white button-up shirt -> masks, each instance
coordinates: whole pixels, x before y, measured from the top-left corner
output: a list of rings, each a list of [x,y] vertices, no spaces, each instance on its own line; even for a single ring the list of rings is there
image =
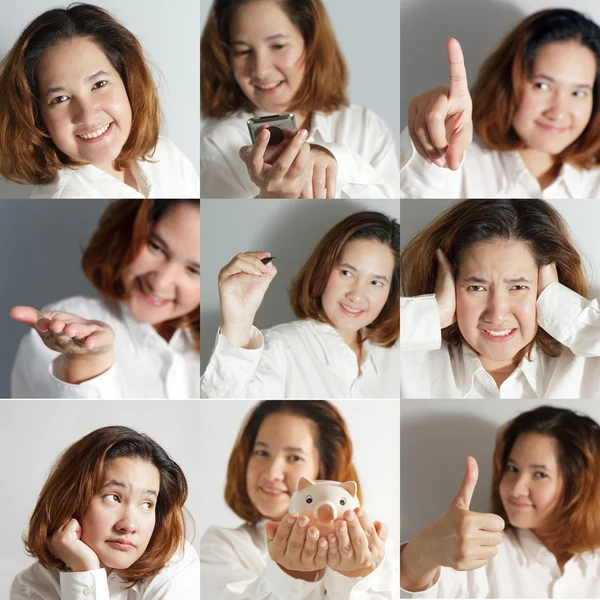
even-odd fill
[[[486,372],[475,352],[466,345],[451,347],[441,339],[440,320],[435,295],[428,295],[401,299],[401,398],[497,398],[560,399],[571,398],[600,399],[600,305],[597,299],[589,301],[559,283],[552,283],[542,292],[537,302],[537,324],[565,346],[559,357],[550,357],[533,348],[530,361],[525,357],[499,388],[490,374]]]
[[[185,550],[176,554],[158,574],[151,579],[142,581],[129,588],[129,584],[123,581],[115,570],[108,577],[105,569],[75,573],[58,571],[54,569],[48,570],[37,562],[19,574],[13,581],[9,600],[198,600],[200,596],[200,563],[198,555],[194,548],[186,542]]]
[[[199,354],[192,348],[183,330],[176,331],[168,342],[158,334],[151,324],[138,322],[130,313],[126,303],[116,303],[98,298],[75,296],[47,306],[43,310],[69,312],[87,320],[100,320],[111,326],[115,333],[114,352],[115,362],[109,370],[97,377],[77,385],[63,382],[53,375],[53,361],[62,355],[46,347],[37,332],[31,329],[21,341],[14,364],[11,378],[12,398],[47,398],[52,397],[101,399],[156,398],[186,399],[199,397],[199,381],[200,363]]]
[[[370,574],[363,578],[348,578],[327,567],[320,581],[307,582],[293,577],[284,572],[269,556],[263,521],[256,525],[246,524],[234,529],[211,527],[202,537],[200,550],[201,558],[201,597],[214,600],[399,600],[399,559],[397,551],[389,541],[386,545],[386,553],[380,565]]]
[[[457,571],[442,566],[440,575],[426,591],[411,594],[415,598],[600,598],[600,549],[573,556],[565,565],[563,574],[554,556],[529,529],[510,529],[504,531],[502,543],[498,547],[498,554],[487,562],[486,566],[470,571]]]
[[[146,198],[199,198],[199,177],[190,160],[168,139],[159,138],[155,151],[149,161],[136,161],[133,172],[139,191],[135,189],[91,164],[72,169],[68,168],[59,170],[53,183],[35,188],[30,198],[107,198],[118,199],[133,198],[137,199]]]
[[[357,356],[331,325],[310,320],[300,320],[266,329],[264,335],[253,326],[249,348],[244,349],[234,345],[222,334],[218,333],[215,347],[201,382],[201,398],[398,398],[400,382],[398,368],[400,351],[398,345],[386,349],[367,340],[363,345],[363,360],[359,374]]]
[[[463,162],[457,171],[430,164],[417,153],[411,140],[407,128],[401,133],[401,198],[439,198],[443,199],[490,198],[585,199],[600,198],[600,168],[584,170],[567,163],[563,164],[556,180],[543,190],[535,176],[529,171],[518,151],[504,151],[488,150],[476,141],[472,142],[465,151]]]
[[[308,142],[321,146],[332,153],[338,164],[336,198],[399,198],[400,190],[399,165],[392,135],[386,123],[371,111],[359,106],[354,105],[328,114],[318,112],[314,114]],[[239,148],[252,144],[246,123],[249,118],[269,114],[259,110],[254,114],[241,112],[232,117],[206,121],[201,132],[201,197],[206,198],[254,198],[261,192],[250,178],[245,164],[239,157]]]

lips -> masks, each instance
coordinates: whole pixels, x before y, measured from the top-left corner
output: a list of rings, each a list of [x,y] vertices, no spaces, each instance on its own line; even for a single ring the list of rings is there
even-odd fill
[[[123,539],[115,539],[113,540],[109,540],[106,542],[110,544],[114,547],[123,550],[130,550],[135,548],[135,546],[131,541]]]
[[[355,318],[360,316],[366,312],[365,310],[355,308],[345,304],[339,303],[339,305],[341,309],[344,314],[350,317]]]
[[[529,503],[516,502],[511,500],[509,500],[509,505],[513,507],[514,508],[521,510],[529,508],[533,508],[533,505]]]
[[[254,84],[254,86],[259,92],[264,93],[272,93],[277,90],[278,90],[281,85],[283,81],[273,82],[261,84]]]
[[[94,142],[100,140],[104,138],[109,134],[112,129],[113,122],[112,122],[103,126],[92,129],[85,133],[81,134],[76,134],[76,137],[85,142]]]
[[[138,279],[138,288],[140,292],[143,299],[149,304],[156,307],[161,307],[166,305],[173,301],[172,299],[166,299],[155,295],[151,293],[144,283],[142,279]]]
[[[541,123],[536,121],[536,124],[543,129],[551,133],[560,134],[565,132],[569,128],[565,127],[558,127],[548,124]]]
[[[518,329],[514,328],[506,328],[502,329],[480,329],[482,336],[486,339],[490,341],[497,342],[501,342],[506,341],[513,338],[517,334]]]
[[[259,487],[260,491],[265,494],[272,497],[278,497],[283,495],[287,495],[287,491],[285,490],[277,489],[273,488],[269,488]]]

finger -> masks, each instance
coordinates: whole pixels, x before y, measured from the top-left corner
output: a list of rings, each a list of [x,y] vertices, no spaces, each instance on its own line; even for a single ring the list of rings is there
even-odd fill
[[[447,44],[447,48],[449,75],[450,98],[459,97],[470,96],[468,87],[466,70],[464,62],[464,56],[459,42],[454,38],[450,38]]]
[[[52,318],[48,326],[49,331],[55,334],[63,334],[65,328],[67,324],[64,320],[57,317]]]
[[[347,523],[349,539],[352,546],[354,556],[359,560],[368,553],[369,545],[367,535],[354,511],[347,511],[344,515],[344,519]]]
[[[99,330],[86,337],[84,343],[85,348],[90,351],[95,350],[101,350],[110,347],[112,344],[112,338],[109,332],[103,330]]]
[[[476,459],[474,457],[468,456],[466,460],[466,472],[460,487],[453,501],[456,506],[465,510],[469,510],[470,505],[477,482],[478,478],[478,467]]]
[[[374,524],[370,519],[367,512],[364,508],[360,507],[354,510],[357,517],[361,527],[365,534],[370,545],[372,541],[376,541],[376,538],[379,537]]]
[[[378,535],[382,541],[386,542],[388,537],[388,529],[386,525],[385,524],[375,520],[374,524],[376,531]]]
[[[302,549],[301,558],[301,562],[307,565],[314,565],[315,558],[317,553],[317,546],[319,537],[319,533],[318,529],[314,527],[310,527],[307,531],[304,545]]]
[[[336,198],[337,172],[337,166],[329,165],[327,169],[326,176],[326,199],[332,199]]]
[[[348,534],[348,525],[344,519],[339,519],[336,523],[335,530],[337,541],[338,550],[342,558],[352,558],[354,555],[354,550]]]
[[[328,546],[327,563],[331,566],[335,566],[341,564],[341,556],[339,550],[338,541],[336,533],[332,532],[327,536]]]
[[[479,545],[484,546],[496,546],[502,543],[504,537],[502,533],[498,532],[480,531],[479,535],[475,539]]]
[[[265,525],[265,530],[268,542],[271,542],[275,536],[276,533],[279,525],[279,522],[274,522],[268,521]]]
[[[316,569],[322,569],[327,565],[328,559],[328,542],[327,538],[323,537],[318,540],[317,554],[314,561]]]
[[[310,144],[305,143],[300,149],[289,168],[287,174],[290,178],[302,178],[300,177],[312,178],[315,165],[311,155]],[[313,184],[313,196],[314,194],[314,182]]]
[[[256,175],[261,174],[263,170],[264,158],[265,151],[267,147],[270,136],[270,132],[266,129],[263,129],[259,134],[257,139],[248,158],[247,164],[251,174]]]
[[[12,319],[30,326],[31,327],[35,327],[35,323],[42,317],[42,313],[33,307],[27,306],[15,306],[10,310],[9,314]]]
[[[238,259],[223,269],[220,274],[220,278],[229,278],[244,273],[251,275],[260,276],[267,274],[267,267],[259,260],[252,257],[245,257],[245,256]]]
[[[273,176],[277,179],[281,179],[286,175],[292,164],[298,156],[303,148],[306,146],[307,131],[305,129],[301,129],[293,139],[274,164],[272,168]]]
[[[319,164],[320,163],[315,163],[313,170],[312,177],[313,190],[314,194],[314,198],[319,199],[326,199],[326,175],[327,167]]]
[[[314,198],[313,189],[313,185],[312,178],[308,176],[304,184],[302,192],[299,198],[310,199]]]
[[[474,513],[473,519],[473,523],[477,529],[488,532],[502,532],[505,527],[505,522],[500,516],[489,513]]]
[[[425,113],[419,113],[419,114],[415,123],[415,134],[420,146],[424,151],[426,156],[430,162],[435,163],[438,167],[443,167],[442,154],[434,145],[430,137],[429,128],[427,122]]]
[[[448,167],[452,170],[457,170],[460,166],[465,151],[472,141],[472,133],[470,129],[462,126],[451,137],[445,156]]]
[[[297,519],[295,515],[287,514],[281,521],[278,526],[272,541],[273,549],[281,555],[285,554],[289,537],[292,531],[294,525]]]
[[[448,143],[446,136],[446,128],[445,123],[448,110],[448,97],[444,94],[440,94],[427,108],[425,118],[432,146],[439,152],[440,158],[446,150]]]
[[[292,560],[300,561],[301,557],[301,553],[305,543],[307,527],[309,520],[305,515],[301,515],[296,521],[293,527],[287,543],[287,547],[285,552],[286,556]]]
[[[436,255],[438,262],[438,278],[442,278],[445,276],[449,276],[453,277],[453,271],[452,266],[447,257],[441,249],[436,249]]]
[[[244,163],[248,166],[253,147],[251,146],[244,146],[240,148],[239,152],[239,156]]]

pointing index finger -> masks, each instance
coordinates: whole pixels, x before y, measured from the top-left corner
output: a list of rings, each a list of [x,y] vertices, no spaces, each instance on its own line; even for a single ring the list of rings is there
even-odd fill
[[[447,48],[449,75],[449,80],[450,98],[455,97],[470,96],[467,79],[467,75],[464,60],[464,56],[459,42],[454,38],[450,38],[447,44]]]

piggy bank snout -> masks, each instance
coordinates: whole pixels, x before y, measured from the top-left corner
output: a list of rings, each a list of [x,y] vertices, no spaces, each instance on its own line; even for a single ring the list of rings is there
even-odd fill
[[[333,503],[329,502],[325,502],[316,507],[316,512],[317,520],[321,522],[328,522],[332,521],[336,519],[337,515],[336,509]]]

